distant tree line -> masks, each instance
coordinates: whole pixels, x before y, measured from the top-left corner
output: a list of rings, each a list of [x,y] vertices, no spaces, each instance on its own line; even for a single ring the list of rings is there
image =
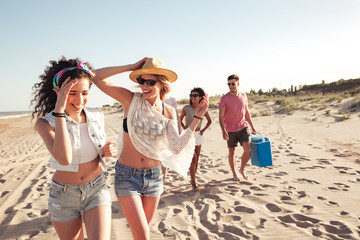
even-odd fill
[[[276,88],[269,89],[268,91],[264,91],[260,88],[257,92],[254,90],[250,90],[249,95],[270,96],[284,96],[295,95],[303,93],[320,93],[324,94],[328,93],[332,93],[348,91],[352,95],[360,93],[360,78],[356,79],[351,79],[347,80],[341,79],[335,82],[330,83],[326,84],[324,79],[321,84],[304,85],[299,86],[299,87],[291,85],[289,89],[280,90]]]

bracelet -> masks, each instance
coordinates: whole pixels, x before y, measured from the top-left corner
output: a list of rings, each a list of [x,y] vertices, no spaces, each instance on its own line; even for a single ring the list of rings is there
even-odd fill
[[[60,113],[52,112],[52,115],[56,117],[64,117],[65,119],[65,113]]]
[[[195,115],[192,117],[202,120],[202,117],[199,117]]]

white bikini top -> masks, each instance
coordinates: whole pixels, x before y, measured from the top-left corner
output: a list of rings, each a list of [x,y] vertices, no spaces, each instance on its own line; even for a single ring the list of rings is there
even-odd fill
[[[87,123],[82,123],[84,124],[80,124],[80,157],[79,164],[80,164],[92,161],[93,160],[98,157],[98,153],[92,141],[91,141],[87,126]]]

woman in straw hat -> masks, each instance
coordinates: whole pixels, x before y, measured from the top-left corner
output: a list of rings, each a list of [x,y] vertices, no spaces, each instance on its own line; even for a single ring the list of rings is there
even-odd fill
[[[133,64],[122,66],[108,67],[96,70],[96,76],[93,81],[101,90],[122,104],[124,111],[122,149],[115,167],[115,190],[119,203],[131,229],[134,239],[150,239],[149,225],[156,211],[160,197],[163,191],[163,182],[161,165],[174,170],[186,177],[192,158],[195,146],[194,131],[208,107],[208,99],[206,95],[196,110],[194,119],[191,125],[179,135],[176,117],[174,108],[164,103],[164,97],[170,90],[170,83],[177,79],[176,73],[164,67],[164,63],[160,59],[152,58],[145,58]],[[131,80],[139,84],[141,91],[135,93],[108,81],[108,77],[128,71],[132,71],[129,76]]]

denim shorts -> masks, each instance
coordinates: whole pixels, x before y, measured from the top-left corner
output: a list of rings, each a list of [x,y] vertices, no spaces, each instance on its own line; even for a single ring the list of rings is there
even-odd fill
[[[78,185],[62,184],[52,180],[50,187],[48,206],[50,218],[55,221],[62,222],[68,222],[74,220],[80,216],[84,213],[93,208],[100,206],[111,206],[111,196],[109,191],[107,187],[105,175],[102,172],[99,176],[88,182],[83,184]]]
[[[160,196],[163,192],[163,177],[161,164],[155,167],[147,169],[139,169],[126,166],[121,164],[117,161],[115,168],[115,192],[118,197],[124,196],[135,195],[154,197]]]
[[[250,142],[250,139],[251,131],[249,127],[246,127],[241,130],[236,132],[228,132],[229,138],[229,139],[227,142],[228,148],[234,148],[236,147],[238,142],[239,142],[241,146],[243,142]]]

